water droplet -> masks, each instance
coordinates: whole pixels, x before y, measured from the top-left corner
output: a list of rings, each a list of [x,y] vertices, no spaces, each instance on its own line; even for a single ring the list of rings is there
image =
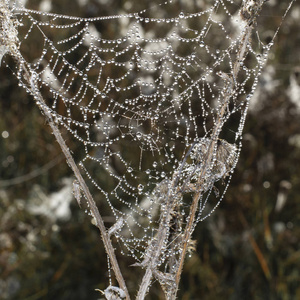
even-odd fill
[[[139,184],[138,187],[138,192],[141,193],[143,191],[144,187],[142,184]]]

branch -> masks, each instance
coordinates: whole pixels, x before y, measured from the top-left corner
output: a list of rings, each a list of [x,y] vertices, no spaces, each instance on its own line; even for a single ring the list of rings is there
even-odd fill
[[[110,239],[102,218],[87,185],[84,180],[70,152],[70,151],[61,135],[61,134],[52,117],[51,113],[45,103],[40,93],[35,86],[32,86],[31,89],[38,106],[44,114],[50,126],[55,137],[61,148],[64,155],[69,166],[72,170],[77,180],[88,203],[91,212],[96,221],[96,226],[99,228],[101,235],[106,251],[108,255],[117,280],[119,284],[121,289],[125,292],[127,300],[131,299],[130,298],[128,291],[116,258],[113,246]],[[23,69],[28,75],[30,74],[23,63]],[[27,78],[28,83],[32,84],[32,80]]]
[[[121,289],[125,292],[126,300],[131,300],[117,260],[110,238],[98,209],[86,183],[81,174],[57,126],[54,121],[50,110],[46,105],[44,100],[36,84],[37,79],[37,75],[26,62],[19,51],[19,41],[17,35],[18,33],[16,28],[18,24],[13,21],[13,16],[4,0],[0,0],[0,42],[1,50],[5,49],[2,54],[3,55],[7,53],[12,56],[19,68],[19,71],[24,73],[24,78],[27,84],[28,84],[26,88],[28,92],[32,94],[37,104],[46,118],[56,139],[59,144],[69,166],[72,170],[80,186],[89,206],[91,212],[96,221],[96,226],[99,228],[104,245],[109,258],[117,280]]]
[[[172,181],[165,183],[168,184],[167,191],[166,199],[164,199],[166,208],[161,210],[161,218],[159,227],[158,232],[156,236],[148,247],[145,253],[145,260],[140,264],[146,267],[146,271],[141,284],[137,295],[136,300],[143,300],[148,292],[153,276],[156,272],[160,264],[160,256],[164,253],[168,239],[170,228],[170,224],[176,203],[176,197],[180,197],[180,193],[177,187],[177,174],[175,173]]]
[[[203,185],[205,176],[212,163],[217,141],[223,125],[222,121],[231,98],[234,92],[234,85],[236,82],[237,77],[243,61],[247,53],[247,46],[250,42],[250,39],[254,24],[264,2],[264,0],[249,1],[245,0],[240,12],[242,18],[246,23],[243,35],[242,35],[237,55],[231,74],[231,80],[225,81],[225,88],[224,101],[216,119],[216,123],[211,136],[211,141],[206,156],[204,160],[205,162],[199,175],[198,185],[200,188],[194,195],[188,218],[188,222],[185,228],[182,245],[182,250],[179,261],[178,267],[175,278],[176,286],[172,299],[175,299],[178,289],[180,279],[187,250],[189,241],[192,233],[199,200],[203,192],[201,188]]]

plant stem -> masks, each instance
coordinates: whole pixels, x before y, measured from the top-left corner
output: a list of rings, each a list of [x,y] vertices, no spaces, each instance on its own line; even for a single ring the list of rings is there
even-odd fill
[[[19,65],[20,63],[24,72],[24,77],[28,84],[31,92],[35,99],[37,104],[45,116],[57,141],[60,146],[63,153],[69,166],[72,170],[81,188],[89,207],[92,214],[96,221],[96,225],[99,229],[107,254],[108,255],[114,272],[117,280],[121,289],[125,292],[126,296],[126,300],[130,300],[129,292],[128,292],[125,281],[123,277],[116,257],[115,252],[108,234],[102,218],[94,200],[85,181],[82,176],[60,132],[60,131],[54,121],[50,111],[46,105],[44,100],[41,94],[38,89],[34,84],[32,77],[34,73],[29,66],[22,63],[21,54],[19,53],[13,57]]]
[[[234,65],[232,69],[231,76],[232,81],[226,81],[225,86],[226,95],[225,93],[222,106],[216,118],[216,122],[212,133],[209,147],[206,156],[204,160],[205,162],[199,175],[198,185],[200,187],[198,191],[194,194],[192,204],[190,210],[187,224],[184,231],[182,246],[182,251],[180,255],[177,271],[175,276],[176,288],[172,297],[172,300],[176,298],[184,262],[187,250],[189,240],[190,240],[193,230],[194,223],[199,201],[203,191],[201,187],[206,174],[210,167],[213,160],[213,156],[215,149],[216,144],[223,125],[223,118],[225,114],[230,100],[234,92],[234,85],[236,82],[237,76],[240,70],[242,61],[243,61],[247,53],[247,46],[250,42],[251,32],[252,34],[253,25],[263,2],[264,1],[258,1],[259,9],[256,10],[257,14],[252,16],[246,23],[243,34],[240,40],[239,48]]]
[[[166,242],[169,235],[170,227],[170,223],[174,209],[176,200],[175,199],[178,194],[178,190],[176,188],[176,183],[177,179],[175,175],[168,189],[168,193],[165,200],[166,204],[166,209],[161,211],[161,219],[157,234],[155,238],[155,242],[154,247],[149,256],[149,261],[147,262],[147,266],[146,271],[143,278],[137,295],[136,300],[144,300],[151,284],[152,276],[153,278],[153,273],[159,266],[159,259],[165,250]]]

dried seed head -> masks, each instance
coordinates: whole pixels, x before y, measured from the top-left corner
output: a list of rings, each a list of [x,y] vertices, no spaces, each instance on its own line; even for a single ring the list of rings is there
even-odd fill
[[[0,4],[0,62],[1,64],[2,57],[7,53],[8,53],[14,56],[19,56],[19,50],[18,52],[19,46],[18,34],[17,27],[21,24],[16,20],[15,20],[10,10],[6,3],[2,2]]]
[[[215,161],[211,169],[212,173],[217,179],[228,176],[230,171],[234,165],[237,157],[237,147],[233,144],[228,143],[227,141],[222,139],[218,139],[216,147]],[[202,138],[200,142],[195,145],[190,155],[190,156],[194,161],[195,164],[201,164],[205,161],[207,154],[208,149],[211,142],[211,140],[207,138]]]
[[[78,203],[79,207],[81,207],[81,197],[82,197],[80,184],[79,183],[76,179],[73,183],[73,194]]]
[[[122,300],[126,298],[125,292],[120,288],[115,286],[109,286],[103,291],[99,289],[94,289],[97,291],[101,292],[105,297],[105,299],[110,300]]]
[[[237,157],[237,149],[236,145],[228,143],[226,140],[218,139],[217,143],[216,162],[225,166],[226,170],[228,173],[233,166]]]
[[[268,1],[266,0],[244,0],[240,12],[241,18],[251,24],[255,19],[258,15],[264,2]]]

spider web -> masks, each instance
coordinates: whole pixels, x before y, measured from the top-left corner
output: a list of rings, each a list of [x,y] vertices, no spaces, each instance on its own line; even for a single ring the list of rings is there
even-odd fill
[[[15,4],[11,5],[14,16],[18,21],[20,51],[24,60],[32,72],[31,81],[40,91],[50,112],[61,131],[87,179],[102,195],[101,200],[106,199],[116,222],[109,232],[117,237],[123,251],[140,261],[150,241],[157,231],[164,205],[164,200],[174,174],[178,177],[178,184],[183,192],[177,208],[182,222],[176,232],[178,236],[183,230],[193,193],[197,190],[196,181],[199,168],[205,159],[214,126],[219,115],[224,96],[237,55],[243,24],[239,11],[242,1],[212,0],[178,5],[177,1],[168,1],[137,12],[92,18],[84,18],[30,10]],[[203,191],[196,223],[206,218],[219,205],[227,189],[240,152],[242,133],[249,102],[256,86],[258,76],[272,44],[263,45],[256,35],[248,46],[246,58],[241,62],[242,68],[235,82],[235,90],[224,114],[221,119],[222,129],[215,138],[219,138],[215,151],[214,162],[204,180]],[[15,73],[19,80],[19,84],[32,94],[21,67]]]

